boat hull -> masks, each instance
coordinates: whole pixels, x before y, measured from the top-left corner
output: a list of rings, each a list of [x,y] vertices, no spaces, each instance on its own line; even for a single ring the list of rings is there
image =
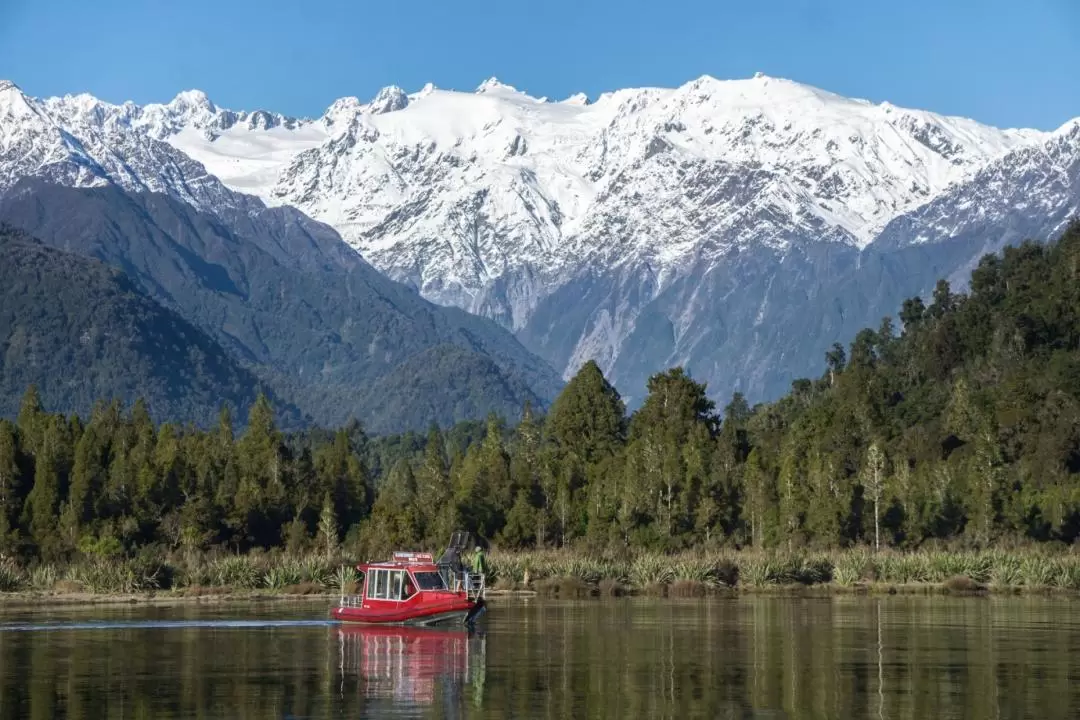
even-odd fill
[[[470,611],[462,610],[400,620],[373,619],[347,613],[333,613],[336,620],[348,625],[366,625],[370,626],[389,625],[414,626],[427,627],[441,625],[464,625]]]
[[[459,624],[465,624],[474,619],[483,610],[484,601],[474,602],[463,599],[456,599],[435,603],[426,603],[421,607],[404,605],[396,608],[364,607],[334,607],[331,612],[332,618],[343,623],[369,625],[406,625],[425,626]]]

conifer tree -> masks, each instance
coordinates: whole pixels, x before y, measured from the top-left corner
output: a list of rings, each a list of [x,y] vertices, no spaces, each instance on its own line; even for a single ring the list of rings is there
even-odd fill
[[[424,455],[415,472],[418,495],[426,544],[439,545],[445,542],[453,531],[451,507],[453,496],[446,453],[446,441],[438,425],[433,425],[429,430],[424,449]]]
[[[325,554],[328,559],[332,558],[336,550],[338,542],[338,527],[334,510],[334,504],[331,496],[328,492],[324,494],[319,521],[319,535],[321,539]]]
[[[595,361],[588,361],[567,384],[553,403],[544,424],[544,435],[549,447],[546,463],[551,466],[543,478],[544,502],[541,514],[555,518],[557,527],[555,540],[562,542],[572,539],[580,530],[577,518],[587,516],[582,497],[591,470],[614,456],[620,451],[625,438],[625,405],[615,388],[607,381]]]
[[[19,541],[19,530],[18,521],[22,509],[21,474],[17,459],[16,429],[8,420],[0,420],[0,556],[6,557],[11,555],[16,551]]]
[[[504,543],[514,547],[524,547],[535,543],[539,529],[537,515],[542,502],[541,465],[541,431],[533,413],[531,404],[527,403],[512,440],[509,459],[509,474],[512,497],[512,504],[507,514],[501,538]]]
[[[873,505],[874,531],[874,545],[875,551],[880,550],[880,506],[885,487],[886,457],[878,442],[873,442],[867,450],[865,463],[863,467],[863,485]]]
[[[42,557],[49,560],[56,559],[62,550],[57,525],[57,518],[61,496],[60,483],[60,440],[56,419],[43,420],[34,465],[33,486],[26,500],[24,523],[37,546]]]

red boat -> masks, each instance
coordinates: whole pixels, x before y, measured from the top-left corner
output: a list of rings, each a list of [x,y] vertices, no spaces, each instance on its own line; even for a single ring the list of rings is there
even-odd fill
[[[430,553],[395,552],[391,561],[357,565],[363,577],[360,596],[341,596],[339,605],[330,611],[334,619],[347,623],[431,625],[456,623],[471,624],[486,608],[484,575],[463,570],[458,563],[436,563]]]

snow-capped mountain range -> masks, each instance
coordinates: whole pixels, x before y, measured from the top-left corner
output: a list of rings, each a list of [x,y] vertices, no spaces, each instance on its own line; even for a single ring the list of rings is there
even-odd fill
[[[351,96],[337,100],[317,120],[221,109],[199,91],[185,91],[165,105],[112,105],[86,95],[34,100],[9,83],[0,83],[0,193],[23,175],[39,175],[67,185],[116,183],[127,189],[167,192],[207,210],[240,196],[219,191],[223,187],[258,197],[268,205],[290,205],[335,228],[350,245],[391,278],[413,284],[426,298],[497,319],[568,376],[591,356],[633,395],[647,369],[687,363],[721,395],[737,388],[756,396],[773,394],[781,377],[806,373],[790,352],[774,349],[762,355],[761,328],[784,303],[807,303],[821,272],[796,273],[811,289],[778,286],[778,264],[829,252],[834,273],[859,267],[865,254],[938,243],[968,232],[1007,225],[1009,241],[1031,232],[1052,232],[1077,210],[1078,121],[1052,132],[993,128],[974,121],[843,97],[798,83],[762,75],[726,82],[705,76],[675,89],[643,88],[607,93],[592,101],[579,94],[561,101],[535,98],[491,78],[469,93],[426,87],[412,94],[386,87],[367,103]],[[744,286],[731,271],[761,259],[760,286]],[[740,344],[742,362],[719,364],[709,345]],[[872,321],[896,309],[865,307]],[[749,293],[738,310],[731,306],[732,294]],[[814,338],[826,347],[836,338]]]

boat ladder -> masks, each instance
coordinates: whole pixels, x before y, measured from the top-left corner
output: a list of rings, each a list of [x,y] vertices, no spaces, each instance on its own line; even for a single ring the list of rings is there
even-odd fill
[[[469,599],[474,601],[485,598],[486,586],[486,575],[481,573],[464,572],[464,589]]]

